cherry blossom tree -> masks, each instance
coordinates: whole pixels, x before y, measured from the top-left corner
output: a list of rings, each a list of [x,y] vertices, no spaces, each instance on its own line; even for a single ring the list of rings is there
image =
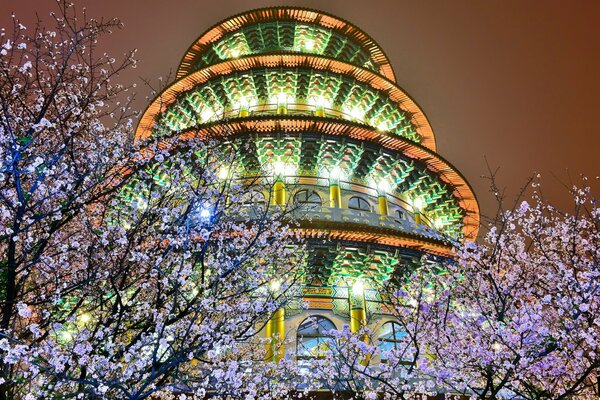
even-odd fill
[[[229,144],[206,142],[197,139],[149,141],[133,146],[128,94],[129,88],[114,82],[125,69],[135,66],[131,53],[120,62],[96,51],[100,39],[121,24],[116,20],[94,20],[78,14],[70,4],[59,2],[59,13],[53,17],[54,29],[47,29],[40,21],[32,31],[15,20],[12,34],[2,31],[0,55],[0,136],[2,168],[0,187],[0,290],[2,301],[0,336],[0,399],[25,398],[120,398],[135,399],[184,393],[203,397],[207,394],[258,397],[267,386],[272,394],[284,393],[291,387],[284,363],[277,369],[265,362],[265,347],[257,335],[272,313],[293,296],[304,252],[297,234],[286,226],[290,211],[285,207],[267,207],[271,183],[235,176],[237,162]],[[265,203],[253,201],[253,194],[268,193]]]
[[[525,189],[534,191],[529,200],[523,202],[524,195],[507,211],[503,197],[498,194],[499,213],[490,222],[488,231],[478,243],[457,244],[456,260],[432,260],[400,281],[379,289],[388,297],[391,311],[403,332],[393,349],[386,349],[376,345],[377,335],[369,330],[353,333],[348,330],[332,333],[329,355],[318,363],[321,382],[327,387],[356,394],[360,397],[400,399],[421,398],[425,395],[454,395],[485,399],[515,398],[520,399],[591,399],[599,396],[600,355],[598,350],[600,293],[600,209],[589,188],[572,187],[573,211],[565,212],[557,209],[541,197],[537,180],[530,180]],[[492,192],[501,192],[493,184]]]
[[[460,249],[457,262],[447,264],[444,274],[437,275],[433,282],[438,294],[432,302],[429,312],[435,322],[435,330],[425,337],[431,339],[424,343],[430,356],[423,363],[423,372],[433,374],[453,391],[483,398],[517,397],[531,399],[590,398],[598,396],[598,376],[600,365],[597,340],[600,324],[598,309],[600,305],[599,257],[600,253],[600,210],[589,189],[573,187],[574,211],[564,213],[548,203],[536,191],[530,201],[522,201],[508,211],[501,211],[480,244],[468,243]],[[533,179],[531,185],[535,190],[539,184]],[[493,193],[500,193],[494,186]]]

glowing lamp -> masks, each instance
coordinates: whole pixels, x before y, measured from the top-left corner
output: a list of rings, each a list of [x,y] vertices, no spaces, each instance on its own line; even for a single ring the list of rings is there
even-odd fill
[[[229,172],[227,168],[225,167],[224,167],[220,169],[218,173],[218,178],[222,180],[226,179],[228,176]]]
[[[296,168],[293,166],[283,162],[279,161],[272,163],[272,170],[274,175],[279,176],[292,176],[296,173]]]
[[[309,40],[311,39],[304,41],[304,48],[309,51],[312,51],[314,48],[314,40]]]
[[[388,123],[384,121],[378,124],[377,129],[381,131],[387,131],[389,128]]]
[[[382,180],[378,182],[377,186],[378,190],[382,193],[387,193],[391,191],[391,187],[390,183],[386,180]]]
[[[215,113],[211,108],[207,108],[200,113],[200,117],[202,122],[205,122],[211,119],[215,114]]]
[[[288,97],[289,97],[286,93],[282,92],[277,95],[277,103],[280,104],[287,104],[288,102]]]
[[[362,296],[364,291],[364,284],[362,280],[358,279],[356,280],[355,280],[352,287],[352,291],[353,295],[358,296]]]
[[[271,280],[269,287],[272,293],[273,292],[278,292],[281,288],[281,281],[277,279],[272,281]]]
[[[202,208],[200,212],[200,217],[204,219],[208,219],[209,218],[211,214],[210,210],[206,208]]]
[[[83,323],[88,323],[91,319],[91,315],[87,313],[84,313],[79,316],[79,320]]]
[[[334,180],[338,180],[342,179],[343,175],[343,173],[340,167],[336,166],[335,166],[329,170],[329,179]]]
[[[414,199],[412,203],[413,207],[416,211],[420,211],[424,208],[425,204],[425,202],[422,198],[418,197]]]
[[[358,107],[354,107],[350,112],[350,114],[353,120],[360,121],[362,121],[364,118],[365,113]]]

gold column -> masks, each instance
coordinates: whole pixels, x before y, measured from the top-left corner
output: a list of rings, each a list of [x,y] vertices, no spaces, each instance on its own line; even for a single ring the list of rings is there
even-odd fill
[[[362,282],[356,281],[349,295],[350,303],[350,326],[351,332],[358,332],[367,325],[366,307]],[[370,355],[367,354],[360,362],[363,365],[367,365],[370,361]],[[369,344],[369,337],[365,333],[362,338],[365,343]]]
[[[362,328],[366,326],[366,312],[365,307],[364,294],[362,293],[359,294],[352,292],[350,296],[350,326],[351,332],[358,332]]]
[[[341,189],[339,183],[332,179],[330,179],[330,207],[335,208],[341,208]]]
[[[273,197],[274,205],[278,205],[282,206],[285,205],[286,201],[286,193],[285,182],[284,184],[283,179],[284,178],[278,177],[273,187]]]
[[[285,355],[285,348],[284,344],[285,334],[285,311],[283,307],[274,313],[267,323],[266,328],[266,337],[271,340],[267,343],[266,360],[277,362],[283,359]]]
[[[414,214],[414,219],[416,224],[421,224],[421,213],[419,211],[415,211]]]
[[[379,193],[378,197],[379,213],[380,214],[387,217],[389,214],[387,197],[385,193]]]

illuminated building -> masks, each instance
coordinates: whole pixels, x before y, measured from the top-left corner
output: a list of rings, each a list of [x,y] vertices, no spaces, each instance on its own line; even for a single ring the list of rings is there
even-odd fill
[[[195,135],[249,144],[250,150],[239,154],[244,170],[239,175],[271,174],[266,179],[273,179],[273,205],[295,203],[302,230],[309,243],[308,272],[302,291],[310,309],[290,306],[275,313],[265,330],[269,337],[298,336],[296,348],[287,348],[284,352],[310,358],[318,351],[322,332],[301,323],[310,315],[318,316],[322,328],[349,326],[355,331],[365,324],[383,331],[380,346],[391,346],[399,333],[386,312],[384,298],[374,287],[425,263],[425,256],[452,257],[452,244],[446,238],[475,239],[479,223],[479,210],[473,191],[460,173],[437,153],[433,131],[423,111],[397,84],[393,70],[382,49],[365,33],[353,25],[334,16],[312,10],[285,7],[254,10],[232,17],[213,26],[192,44],[181,61],[176,80],[147,108],[136,133],[136,140],[142,140],[159,132],[182,136]],[[268,354],[275,359],[283,356],[284,348]],[[268,197],[263,193],[256,193],[256,202]]]

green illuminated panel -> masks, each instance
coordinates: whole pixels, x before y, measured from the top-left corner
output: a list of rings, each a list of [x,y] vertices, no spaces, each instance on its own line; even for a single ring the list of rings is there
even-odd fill
[[[240,73],[212,80],[185,93],[161,115],[155,129],[155,133],[168,135],[172,131],[180,131],[196,127],[202,124],[225,118],[234,118],[282,114],[335,118],[365,124],[382,131],[397,135],[418,143],[421,139],[415,127],[410,121],[410,116],[404,111],[385,94],[345,76],[304,69],[279,69],[256,70],[249,73]]]
[[[249,55],[282,52],[294,52],[320,55],[333,58],[372,70],[377,71],[376,65],[370,58],[368,51],[360,46],[357,42],[335,31],[317,25],[302,23],[295,21],[278,21],[274,22],[264,22],[244,27],[237,31],[224,36],[205,50],[195,64],[195,68],[199,69],[221,61]]]
[[[332,33],[330,30],[314,25],[300,24],[296,24],[295,29],[293,50],[299,52],[304,52],[318,54],[324,54],[328,43]]]
[[[268,170],[268,164],[272,164],[277,162],[281,162],[293,166],[295,170],[298,168],[301,144],[301,140],[295,137],[275,138],[267,137],[265,138],[256,138],[258,158],[263,166],[264,170]]]
[[[226,37],[219,42],[214,45],[214,50],[221,60],[234,58],[245,55],[250,54],[251,52],[245,37],[242,32],[236,32]]]

